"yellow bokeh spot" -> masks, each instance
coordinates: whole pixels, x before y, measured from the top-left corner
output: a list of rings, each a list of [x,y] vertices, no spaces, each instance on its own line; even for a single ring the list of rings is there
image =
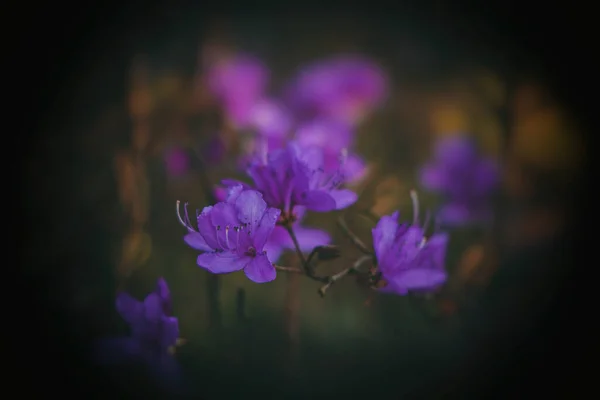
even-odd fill
[[[430,124],[433,134],[438,136],[459,131],[466,131],[470,129],[469,119],[466,110],[457,104],[442,104],[434,107],[430,114]]]
[[[516,122],[514,132],[513,151],[519,158],[543,168],[567,168],[576,166],[581,159],[582,150],[577,133],[564,115],[558,109],[546,108],[522,118]]]

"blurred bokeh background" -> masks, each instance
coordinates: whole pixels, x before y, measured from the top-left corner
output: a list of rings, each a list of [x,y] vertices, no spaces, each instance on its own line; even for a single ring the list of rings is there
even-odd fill
[[[176,352],[193,392],[204,398],[311,396],[385,395],[394,398],[440,397],[478,347],[480,337],[500,337],[527,330],[557,291],[563,270],[544,268],[578,208],[574,205],[585,155],[581,129],[568,107],[552,90],[535,60],[513,57],[477,42],[462,40],[469,35],[421,24],[417,20],[350,16],[270,17],[255,15],[199,19],[196,13],[175,12],[162,24],[123,38],[125,49],[71,76],[70,108],[63,109],[65,132],[46,130],[29,159],[26,172],[36,181],[26,202],[35,221],[51,230],[25,254],[29,274],[47,286],[51,304],[62,311],[59,323],[70,329],[65,334],[81,352],[96,338],[127,333],[127,327],[113,308],[118,287],[141,299],[154,288],[157,277],[163,276],[171,287],[175,316],[179,317],[181,335],[187,342]],[[214,276],[196,266],[196,252],[185,245],[175,213],[175,200],[189,201],[192,210],[207,205],[204,174],[214,183],[226,177],[241,177],[232,154],[241,146],[242,134],[231,128],[206,84],[206,62],[217,54],[234,54],[240,52],[253,54],[270,68],[269,93],[277,94],[302,66],[338,54],[360,54],[377,64],[389,75],[388,98],[357,126],[355,149],[369,164],[369,177],[353,187],[361,194],[358,202],[344,213],[352,230],[368,244],[374,221],[359,214],[386,215],[397,209],[411,216],[410,189],[419,189],[422,209],[436,207],[436,197],[420,189],[417,169],[431,157],[436,139],[464,133],[476,139],[483,153],[501,164],[501,185],[494,202],[495,217],[492,225],[452,229],[446,264],[451,277],[443,288],[431,296],[394,296],[379,294],[352,276],[335,284],[323,299],[317,294],[318,284],[301,276],[280,274],[274,282],[258,286],[240,273]],[[305,224],[328,230],[343,256],[322,266],[324,272],[339,271],[361,255],[335,224],[338,213],[309,215]],[[154,391],[154,382],[139,371],[129,369],[97,370],[103,380]],[[223,160],[201,164],[197,156],[219,134],[233,150]],[[511,316],[494,326],[481,316],[491,309]],[[484,300],[495,304],[480,311]],[[283,259],[293,264],[293,253]],[[45,195],[61,200],[46,202]]]

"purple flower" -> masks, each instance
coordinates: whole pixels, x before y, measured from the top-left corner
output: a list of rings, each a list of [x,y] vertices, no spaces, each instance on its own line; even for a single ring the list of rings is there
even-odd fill
[[[387,77],[379,67],[369,60],[359,56],[346,55],[332,58],[311,64],[302,69],[286,92],[289,103],[294,110],[303,117],[311,118],[317,116],[333,118],[351,123],[355,123],[384,100],[387,94]]]
[[[258,284],[275,280],[276,272],[265,251],[264,247],[275,226],[280,214],[280,210],[268,207],[261,194],[254,190],[244,190],[241,185],[230,189],[227,200],[205,208],[197,216],[197,230],[193,228],[186,211],[184,221],[178,213],[179,221],[190,231],[184,238],[185,242],[194,249],[204,252],[198,256],[197,264],[211,272],[219,274],[235,272],[243,269],[248,278]]]
[[[446,234],[435,234],[428,239],[424,235],[425,229],[418,225],[418,200],[413,192],[414,220],[412,224],[398,224],[399,211],[395,211],[392,215],[382,217],[372,232],[374,247],[380,273],[382,278],[387,284],[381,291],[404,295],[411,291],[425,291],[434,290],[445,282],[447,276],[444,266],[446,249],[448,238]]]
[[[172,316],[172,306],[169,288],[163,278],[159,278],[155,291],[151,293],[141,302],[124,292],[120,292],[116,299],[116,309],[121,316],[129,325],[131,329],[131,336],[111,339],[105,339],[98,342],[96,349],[96,358],[103,363],[107,363],[135,361],[143,361],[163,378],[173,378],[178,372],[178,367],[172,355],[179,337],[178,319]]]
[[[265,200],[269,206],[279,208],[283,213],[283,217],[290,218],[295,206],[303,206],[312,211],[324,212],[348,207],[357,200],[357,195],[353,191],[338,188],[346,181],[342,170],[343,160],[338,164],[337,170],[332,173],[327,173],[324,168],[325,162],[323,149],[315,146],[302,150],[296,143],[292,142],[283,148],[267,152],[265,148],[256,156],[247,169],[248,174],[254,182],[255,189],[262,193]],[[232,180],[224,180],[223,184],[227,186],[239,186],[240,182]]]
[[[338,167],[340,154],[350,148],[354,139],[354,133],[350,125],[339,121],[323,119],[318,119],[302,125],[296,130],[295,139],[299,146],[303,148],[308,148],[312,146],[318,146],[323,149],[324,157],[324,168],[326,172],[330,172],[334,170]],[[342,169],[347,182],[354,182],[364,178],[366,171],[366,166],[361,157],[355,154],[348,152]]]
[[[228,119],[238,127],[244,127],[248,124],[252,109],[262,97],[268,83],[269,73],[266,67],[255,57],[244,54],[239,54],[229,58],[223,59],[211,66],[207,72],[207,83],[210,90],[216,97],[221,104]]]
[[[482,157],[478,152],[474,142],[468,138],[462,137],[453,137],[440,140],[436,146],[434,159],[420,170],[420,180],[423,187],[431,191],[442,194],[446,201],[439,211],[438,216],[440,223],[451,225],[488,221],[491,216],[491,197],[499,181],[499,173],[498,166],[494,160]]]
[[[306,209],[303,207],[296,207],[294,211],[295,216],[295,220],[292,224],[300,249],[304,252],[311,252],[315,246],[330,244],[331,239],[330,235],[325,231],[318,229],[304,227],[300,224],[305,215]],[[280,225],[276,225],[269,237],[264,247],[271,262],[276,263],[285,249],[294,250],[295,246],[289,234],[284,227]],[[231,195],[235,195],[238,186],[233,186],[228,189],[217,187],[215,191],[218,201],[225,201]]]

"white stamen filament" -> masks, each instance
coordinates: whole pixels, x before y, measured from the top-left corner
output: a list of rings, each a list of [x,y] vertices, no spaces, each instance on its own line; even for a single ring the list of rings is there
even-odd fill
[[[188,217],[187,214],[187,202],[184,206],[184,207],[186,211],[186,217],[187,221],[183,221],[185,220],[181,217],[180,208],[180,202],[178,199],[176,202],[176,212],[178,220],[182,226],[186,227],[189,231],[195,231],[192,227]]]
[[[228,224],[225,229],[225,235],[227,248],[230,248],[228,233],[230,228]]]
[[[239,242],[240,232],[241,228],[239,227],[235,227],[236,233],[237,231],[236,238],[236,249],[240,248],[239,247]]]
[[[419,209],[419,205],[417,192],[415,190],[411,190],[410,192],[410,196],[412,201],[413,209],[413,225],[418,225]]]

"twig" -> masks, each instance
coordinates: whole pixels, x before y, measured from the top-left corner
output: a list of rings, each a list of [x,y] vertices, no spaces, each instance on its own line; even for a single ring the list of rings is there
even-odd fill
[[[308,264],[308,260],[305,257],[300,247],[299,243],[292,227],[288,225],[287,224],[286,229],[292,240],[293,241],[296,252],[301,262],[307,276],[313,275],[312,274],[312,270],[311,272]],[[312,252],[311,255],[312,257]]]
[[[343,232],[350,238],[355,246],[362,252],[367,255],[372,256],[372,253],[367,247],[348,227],[342,215],[338,219],[338,225]]]
[[[280,271],[293,273],[304,274],[304,271],[301,269],[293,267],[289,267],[274,265],[275,269]]]
[[[358,268],[359,268],[366,262],[373,259],[371,255],[365,255],[357,260],[351,267],[346,268],[338,273],[327,278],[327,283],[320,288],[318,292],[323,298],[325,295],[330,286],[350,273],[354,272],[358,272]]]

